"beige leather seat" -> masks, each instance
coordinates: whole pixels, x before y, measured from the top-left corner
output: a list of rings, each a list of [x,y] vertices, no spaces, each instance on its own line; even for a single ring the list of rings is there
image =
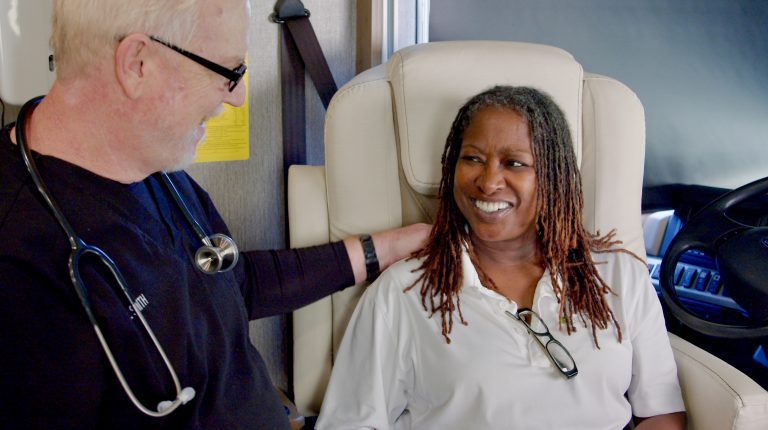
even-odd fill
[[[425,43],[399,51],[385,64],[362,73],[340,89],[331,102],[325,124],[325,166],[293,166],[289,174],[289,217],[292,247],[307,246],[335,240],[354,234],[377,231],[421,221],[431,222],[436,206],[435,197],[440,178],[440,155],[457,109],[471,96],[496,84],[533,86],[549,93],[564,111],[570,125],[584,183],[585,203],[584,219],[588,229],[605,233],[616,227],[625,246],[639,255],[644,255],[640,202],[644,159],[645,128],[643,107],[633,91],[611,78],[583,72],[581,65],[568,53],[555,47],[524,43],[489,41]],[[768,429],[768,396],[758,385],[720,361],[680,339],[673,338],[691,421],[695,429]],[[355,286],[293,313],[294,343],[294,390],[296,403],[301,413],[312,416],[319,411],[336,350],[364,285]],[[739,422],[739,428],[724,423]]]

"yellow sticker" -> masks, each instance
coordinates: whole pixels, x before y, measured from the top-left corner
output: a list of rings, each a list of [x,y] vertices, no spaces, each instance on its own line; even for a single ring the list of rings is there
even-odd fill
[[[206,122],[206,134],[202,144],[198,146],[195,162],[211,162],[241,160],[249,160],[249,113],[248,90],[248,76],[247,73],[239,84],[245,86],[245,100],[242,106],[236,107],[225,104],[222,114]]]

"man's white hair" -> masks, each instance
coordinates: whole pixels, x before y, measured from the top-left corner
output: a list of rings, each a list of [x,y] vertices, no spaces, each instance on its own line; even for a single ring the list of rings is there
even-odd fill
[[[73,77],[87,72],[88,67],[112,55],[117,44],[123,37],[132,33],[142,33],[160,37],[169,42],[184,47],[192,38],[199,20],[200,4],[205,0],[55,0],[53,12],[51,44],[59,78]]]

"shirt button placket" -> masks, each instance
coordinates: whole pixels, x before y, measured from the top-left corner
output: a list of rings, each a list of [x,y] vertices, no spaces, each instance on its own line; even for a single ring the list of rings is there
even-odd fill
[[[520,322],[506,314],[506,310],[513,314],[517,311],[513,305],[500,299],[497,303],[498,306],[504,319],[511,320],[509,321],[512,325],[512,328],[515,334],[519,336],[525,335],[526,330],[522,326]]]

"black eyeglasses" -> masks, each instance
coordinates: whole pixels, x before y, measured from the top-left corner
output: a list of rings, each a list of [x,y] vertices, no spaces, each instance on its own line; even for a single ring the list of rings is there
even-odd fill
[[[243,63],[233,69],[229,69],[181,48],[154,36],[149,36],[151,40],[155,41],[171,49],[210,70],[224,77],[229,80],[229,84],[228,88],[229,92],[233,91],[246,72],[247,66]]]
[[[527,308],[521,308],[516,315],[508,311],[505,311],[507,315],[521,322],[532,335],[534,335],[534,339],[541,345],[556,368],[567,378],[572,378],[578,374],[578,370],[575,362],[573,358],[566,348],[557,340],[552,336],[547,326],[537,313]],[[539,323],[543,330],[537,330],[532,327],[534,321]],[[546,337],[546,343],[542,343],[541,337]],[[528,321],[530,317],[530,324]]]

